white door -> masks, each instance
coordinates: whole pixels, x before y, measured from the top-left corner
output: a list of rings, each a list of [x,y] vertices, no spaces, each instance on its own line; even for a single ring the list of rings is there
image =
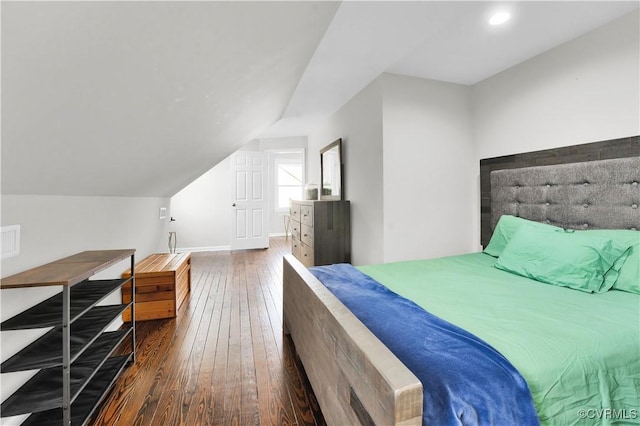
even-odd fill
[[[265,187],[268,174],[266,153],[260,152],[240,151],[233,154],[231,160],[231,182],[232,186],[231,195],[231,239],[230,244],[232,250],[264,248],[269,247],[269,241],[267,228],[269,221]]]

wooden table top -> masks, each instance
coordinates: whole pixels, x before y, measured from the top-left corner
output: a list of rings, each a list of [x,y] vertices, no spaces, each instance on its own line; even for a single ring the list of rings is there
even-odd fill
[[[119,250],[106,250],[84,251],[68,257],[4,278],[0,279],[0,289],[60,285],[72,286],[90,277],[99,271],[115,264],[125,259],[135,253],[135,249],[121,249]]]
[[[156,274],[165,272],[172,273],[178,270],[182,265],[182,264],[190,259],[190,255],[189,251],[184,253],[159,253],[150,255],[135,265],[135,271],[136,277],[145,274]],[[129,269],[123,273],[123,276],[127,276],[131,273]]]

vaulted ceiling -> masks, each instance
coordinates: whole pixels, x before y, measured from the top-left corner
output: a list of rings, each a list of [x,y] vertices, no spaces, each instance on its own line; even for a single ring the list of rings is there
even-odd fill
[[[147,196],[170,196],[279,119],[338,6],[334,3],[312,2],[88,2],[2,2],[2,193]]]
[[[170,196],[254,137],[305,135],[383,71],[468,84],[473,84],[638,8],[638,1],[536,2],[495,3],[491,2],[224,2],[220,1],[178,2],[2,2],[2,194]],[[499,6],[508,9],[514,18],[502,28],[488,28],[485,18]]]

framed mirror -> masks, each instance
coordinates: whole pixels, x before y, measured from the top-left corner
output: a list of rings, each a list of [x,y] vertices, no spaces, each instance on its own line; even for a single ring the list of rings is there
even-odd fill
[[[320,200],[342,200],[344,195],[343,182],[343,174],[342,143],[341,138],[326,146],[320,150],[321,187],[320,190]]]

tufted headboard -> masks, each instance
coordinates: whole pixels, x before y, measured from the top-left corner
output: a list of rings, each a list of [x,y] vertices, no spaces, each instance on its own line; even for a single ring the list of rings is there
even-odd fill
[[[493,190],[490,176],[493,171],[501,170],[522,169],[533,167],[559,165],[564,165],[622,158],[640,157],[640,135],[566,146],[538,151],[525,152],[496,157],[480,159],[480,238],[481,244],[486,247],[492,235],[495,224],[500,214],[492,208],[492,194]],[[538,215],[540,220],[571,222],[576,227],[584,226],[585,222],[588,226],[597,227],[596,223],[590,223],[579,218],[592,220],[585,211],[573,210],[573,214],[578,214],[578,219],[569,216],[569,211],[560,214],[558,205],[550,209],[541,209],[541,207],[552,207],[545,204],[549,200],[538,200],[543,204],[534,215]],[[623,227],[638,227],[637,219],[634,225],[623,225]],[[523,217],[529,214],[525,211],[520,213]],[[588,214],[594,213],[593,208]],[[556,216],[545,217],[547,214]],[[585,203],[581,203],[583,210]],[[555,188],[551,193],[559,189]],[[513,213],[513,205],[510,209]],[[571,202],[579,202],[575,200]]]
[[[490,175],[491,189],[491,228],[493,229],[502,213],[572,229],[640,229],[640,157],[630,157],[605,160],[491,171]]]

